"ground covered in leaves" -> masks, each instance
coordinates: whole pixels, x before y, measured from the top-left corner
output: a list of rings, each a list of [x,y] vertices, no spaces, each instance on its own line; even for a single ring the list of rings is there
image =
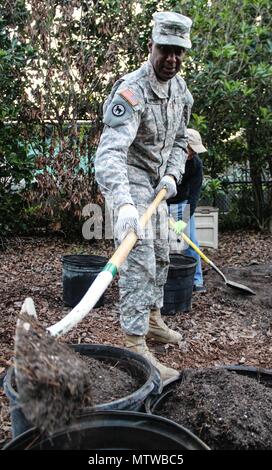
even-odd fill
[[[204,266],[204,277],[207,288],[207,294],[193,294],[192,311],[165,317],[166,322],[172,327],[183,334],[183,341],[178,345],[150,345],[153,352],[161,362],[178,369],[197,368],[227,364],[242,364],[265,368],[271,368],[272,346],[272,235],[238,231],[219,235],[219,250],[205,249],[205,253],[213,260],[229,279],[246,285],[256,291],[256,296],[243,296],[229,288],[225,287],[219,275],[212,271],[210,267]],[[0,252],[1,265],[0,278],[1,302],[0,335],[0,376],[10,366],[14,352],[14,336],[17,315],[25,298],[29,296],[34,300],[40,322],[46,327],[61,319],[71,309],[63,305],[62,294],[62,254],[92,254],[110,256],[114,250],[110,244],[72,244],[56,238],[25,238],[9,240],[5,251]],[[80,324],[62,339],[69,343],[101,343],[123,346],[124,339],[119,326],[118,301],[118,290],[116,280],[106,291],[104,306],[93,310]],[[0,446],[7,440],[11,438],[8,402],[0,386]]]

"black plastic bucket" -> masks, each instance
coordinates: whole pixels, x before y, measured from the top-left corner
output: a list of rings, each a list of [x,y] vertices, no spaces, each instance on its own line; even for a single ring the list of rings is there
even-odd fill
[[[137,378],[141,383],[141,386],[133,393],[125,397],[106,403],[96,405],[93,409],[97,411],[104,410],[124,410],[139,411],[144,404],[147,397],[150,394],[156,395],[161,392],[162,386],[160,375],[156,368],[149,361],[139,354],[131,351],[125,348],[121,348],[107,345],[103,345],[75,344],[76,345],[71,345],[75,351],[87,356],[116,365],[118,362],[118,368],[125,370],[133,377]]]
[[[63,300],[65,304],[72,307],[76,306],[85,294],[90,286],[101,271],[107,262],[107,258],[106,257],[91,255],[66,255],[62,257],[62,270],[63,292]],[[94,307],[99,307],[104,305],[104,296],[102,296]]]
[[[193,257],[189,257],[181,254],[170,255],[170,263],[167,282],[164,287],[164,304],[162,310],[162,314],[167,315],[172,315],[178,312],[183,312],[190,311],[192,307],[192,297],[194,277],[197,262]]]
[[[157,394],[161,391],[162,383],[158,371],[150,362],[140,355],[124,348],[120,348],[107,345],[72,344],[71,347],[82,355],[86,355],[90,357],[116,365],[118,362],[118,367],[128,372],[132,377],[136,377],[141,384],[139,388],[128,396],[106,403],[96,405],[92,409],[96,411],[105,410],[126,410],[139,411],[144,405],[144,403],[149,394]],[[4,379],[4,387],[5,393],[10,402],[10,410],[12,430],[12,436],[15,437],[24,432],[32,427],[26,418],[19,404],[19,395],[13,386],[14,380],[14,368],[10,366]]]
[[[9,401],[10,414],[11,424],[12,437],[14,438],[32,427],[32,426],[26,418],[19,404],[19,396],[13,385],[15,379],[14,374],[14,368],[10,367],[7,371],[3,381],[3,385],[5,393]]]
[[[82,415],[77,422],[47,438],[42,438],[39,431],[33,428],[15,439],[6,445],[2,450],[121,450],[210,450],[203,442],[187,429],[165,418],[160,417],[137,412],[114,411],[110,412],[101,411]]]

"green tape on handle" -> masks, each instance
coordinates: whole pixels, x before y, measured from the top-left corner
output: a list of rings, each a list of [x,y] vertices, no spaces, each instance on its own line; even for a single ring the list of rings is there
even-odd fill
[[[103,269],[102,271],[110,271],[112,275],[113,279],[114,278],[118,271],[117,266],[112,263],[107,263]]]

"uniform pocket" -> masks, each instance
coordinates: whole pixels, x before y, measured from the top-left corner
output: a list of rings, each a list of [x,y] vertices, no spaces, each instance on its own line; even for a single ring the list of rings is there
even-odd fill
[[[162,108],[162,104],[161,100],[154,100],[146,102],[145,110],[142,116],[141,123],[138,131],[138,135],[140,135],[144,142],[155,145],[164,140],[166,129],[163,121]]]

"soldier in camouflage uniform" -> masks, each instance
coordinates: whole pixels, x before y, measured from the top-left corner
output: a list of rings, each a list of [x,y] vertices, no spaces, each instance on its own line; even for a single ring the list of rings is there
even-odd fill
[[[126,336],[126,346],[148,358],[159,369],[163,381],[177,376],[179,372],[158,362],[148,349],[145,340],[150,338],[162,342],[179,342],[182,335],[168,328],[161,318],[160,309],[163,304],[163,288],[167,279],[169,260],[167,209],[166,201],[161,202],[157,215],[157,220],[153,220],[154,237],[150,236],[150,231],[143,232],[139,224],[139,218],[163,186],[167,189],[166,199],[176,194],[176,184],[180,182],[183,174],[187,157],[187,140],[184,107],[188,90],[185,82],[177,73],[180,69],[182,58],[186,49],[191,47],[189,35],[192,22],[188,17],[173,12],[160,12],[153,15],[154,25],[149,45],[150,59],[137,70],[124,76],[116,82],[104,106],[104,128],[95,159],[95,172],[97,181],[106,199],[111,200],[114,209],[118,210],[118,217],[115,226],[115,236],[120,243],[130,230],[134,230],[139,240],[120,270],[120,278],[119,282],[120,294],[121,326]]]

